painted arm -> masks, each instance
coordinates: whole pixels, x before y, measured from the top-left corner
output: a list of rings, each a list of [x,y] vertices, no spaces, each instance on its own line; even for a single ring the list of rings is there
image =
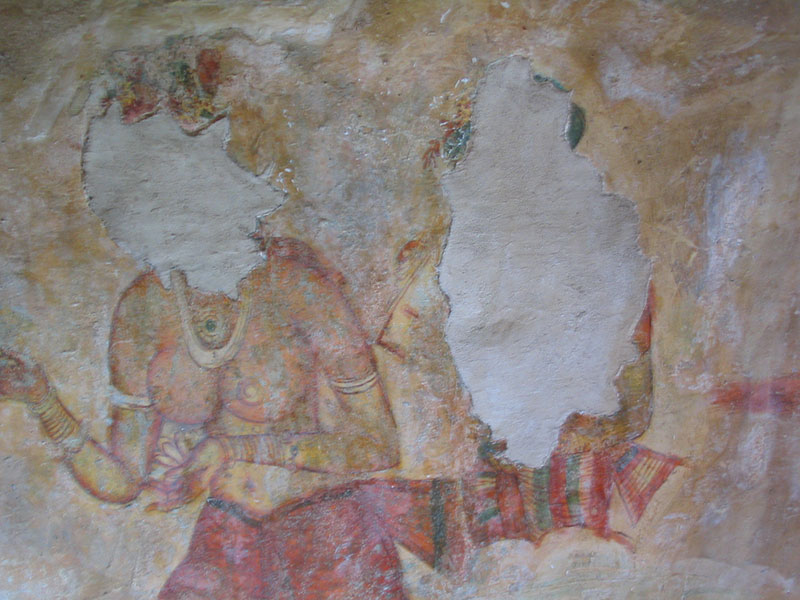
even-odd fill
[[[295,434],[233,436],[214,438],[220,445],[225,460],[249,462],[326,473],[351,474],[378,471],[395,466],[399,460],[399,442],[395,424],[377,374],[373,369],[367,376],[347,382],[332,382],[340,409],[341,418],[335,426],[318,432]]]
[[[218,438],[227,459],[321,472],[342,474],[372,472],[389,468],[399,463],[399,446],[397,429],[379,377],[375,369],[375,360],[365,335],[343,293],[341,280],[320,266],[309,267],[314,260],[306,255],[306,260],[283,261],[277,256],[271,258],[277,280],[272,282],[273,288],[281,291],[275,306],[276,318],[292,323],[297,336],[307,342],[315,357],[316,368],[324,374],[336,398],[335,421],[322,426],[318,432],[298,434],[224,437]]]
[[[156,340],[163,338],[165,328],[176,319],[165,296],[165,291],[154,272],[144,272],[123,293],[114,313],[109,348],[109,367],[112,383],[123,395],[145,399],[140,406],[128,408],[112,405],[108,441],[104,446],[88,436],[78,420],[64,405],[40,366],[23,360],[11,353],[0,350],[0,399],[13,399],[25,403],[39,420],[46,435],[63,449],[65,463],[79,484],[88,492],[101,500],[117,503],[128,503],[138,496],[145,486],[154,452],[155,443],[161,428],[161,419],[147,405],[147,365],[156,351]]]
[[[340,417],[333,425],[312,433],[220,436],[206,438],[192,450],[185,462],[170,469],[161,480],[152,483],[151,488],[156,494],[156,501],[149,508],[168,511],[183,505],[205,492],[220,469],[234,461],[266,465],[295,470],[302,470],[333,474],[357,474],[382,470],[395,466],[399,461],[399,439],[394,421],[377,374],[372,369],[368,376],[358,379],[331,382],[340,410]]]
[[[46,436],[61,447],[64,461],[76,480],[87,492],[104,501],[125,504],[136,498],[143,489],[145,477],[144,469],[136,467],[146,463],[147,432],[151,432],[158,426],[147,411],[138,410],[114,409],[112,413],[111,438],[109,448],[102,445],[86,434],[81,424],[63,404],[40,366],[28,362],[10,353],[0,350],[0,399],[22,401],[38,419]],[[123,443],[134,439],[137,443]]]

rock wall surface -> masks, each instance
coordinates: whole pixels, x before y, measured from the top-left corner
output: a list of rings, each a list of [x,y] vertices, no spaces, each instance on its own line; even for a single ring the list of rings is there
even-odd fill
[[[780,598],[797,596],[800,418],[800,217],[797,140],[800,129],[800,7],[793,1],[608,0],[207,2],[177,1],[13,2],[0,2],[0,251],[3,276],[0,285],[0,597],[169,598],[168,579],[188,555],[199,568],[186,584],[213,598],[269,596],[267,567],[254,576],[242,556],[280,555],[286,564],[277,570],[296,598],[365,597],[370,573],[384,573],[383,598],[397,598],[398,576],[408,598]],[[256,542],[226,541],[223,563],[188,545],[219,499]],[[345,490],[356,511],[340,497],[335,509],[284,520],[329,532],[289,555],[298,535],[268,531],[269,515],[325,505],[329,490]],[[368,570],[359,551],[372,534],[384,536],[385,562]],[[278,259],[300,267],[271,268],[272,288],[256,278]],[[528,381],[533,400],[508,396]],[[327,588],[312,582],[327,567]],[[142,305],[121,304],[141,291]]]

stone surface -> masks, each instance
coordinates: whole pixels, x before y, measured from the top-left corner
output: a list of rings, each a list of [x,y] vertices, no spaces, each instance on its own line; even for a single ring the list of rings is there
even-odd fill
[[[0,345],[40,363],[64,404],[99,443],[108,445],[112,409],[108,357],[112,318],[121,294],[141,271],[142,262],[92,209],[92,121],[122,108],[131,133],[158,126],[177,134],[171,143],[193,161],[216,135],[213,164],[190,187],[211,197],[229,174],[275,207],[268,224],[275,235],[296,237],[322,253],[344,278],[346,295],[371,344],[400,438],[401,463],[381,477],[429,481],[473,475],[491,449],[472,413],[469,372],[452,356],[445,334],[467,324],[441,291],[437,266],[458,233],[460,211],[477,200],[459,195],[461,188],[495,192],[518,184],[502,168],[542,156],[531,148],[482,166],[482,142],[505,130],[510,141],[541,123],[496,121],[498,132],[480,125],[509,98],[486,84],[504,63],[541,75],[547,96],[565,98],[546,83],[570,90],[569,99],[584,110],[586,128],[573,153],[562,137],[567,104],[555,129],[559,151],[602,178],[587,194],[621,209],[629,248],[638,214],[638,243],[652,268],[654,299],[650,356],[653,370],[652,418],[637,445],[685,461],[668,474],[634,525],[616,485],[607,510],[610,530],[626,535],[603,540],[592,528],[559,528],[536,541],[502,540],[480,549],[460,573],[431,568],[412,552],[401,548],[406,592],[411,598],[607,597],[780,598],[797,596],[800,483],[798,464],[800,221],[797,171],[800,9],[795,1],[746,2],[548,0],[449,2],[148,2],[115,0],[0,3],[0,261]],[[82,489],[33,416],[17,401],[0,402],[0,597],[154,598],[186,553],[203,500],[166,512],[147,510],[153,491],[121,506],[100,500]],[[608,385],[644,299],[634,294],[621,328],[602,335],[606,364],[601,383],[579,368],[563,376],[592,395],[573,405],[596,412],[617,410]],[[517,456],[542,456],[552,445],[561,403],[539,421],[546,425]],[[215,240],[175,262],[198,258],[196,278],[208,274],[202,263],[220,249]],[[140,192],[140,184],[121,181],[121,191]],[[98,184],[111,191],[117,183],[101,177]],[[231,280],[207,285],[230,290]]]

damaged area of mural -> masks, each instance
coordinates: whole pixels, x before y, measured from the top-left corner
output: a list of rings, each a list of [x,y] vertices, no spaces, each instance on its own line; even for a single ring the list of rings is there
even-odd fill
[[[748,114],[717,103],[707,126],[690,105],[715,94],[686,67],[687,84],[672,75],[684,54],[660,58],[606,41],[584,56],[587,41],[555,18],[564,3],[538,16],[517,6],[418,7],[403,17],[368,3],[282,4],[260,29],[223,26],[262,9],[245,2],[204,16],[189,6],[177,36],[144,5],[127,16],[142,27],[134,37],[119,30],[121,9],[95,23],[77,61],[89,60],[85,71],[60,70],[65,92],[50,84],[52,97],[29,109],[21,99],[9,106],[20,126],[0,115],[11,149],[9,175],[26,199],[0,218],[1,243],[12,274],[0,288],[2,459],[1,534],[16,544],[0,556],[0,592],[27,599],[70,588],[72,597],[363,598],[618,597],[763,597],[793,589],[794,542],[772,543],[795,517],[794,424],[798,394],[785,293],[797,274],[788,268],[755,306],[749,287],[732,289],[738,279],[768,281],[770,269],[752,269],[782,230],[770,194],[792,189]],[[605,7],[582,12],[588,28],[625,23],[644,37],[677,19],[691,38],[696,16],[662,5],[648,7],[659,19]],[[730,26],[707,43],[726,56]],[[751,72],[770,78],[779,71],[753,64]],[[681,167],[689,141],[699,155]],[[786,351],[761,352],[771,337]],[[774,260],[793,254],[786,242]],[[66,93],[67,110],[53,108]]]
[[[286,587],[297,597],[353,597],[366,591],[374,598],[405,598],[397,543],[434,569],[463,574],[475,550],[507,538],[539,543],[549,531],[578,526],[630,547],[630,541],[610,528],[608,517],[612,485],[616,485],[635,524],[650,499],[680,461],[632,443],[649,419],[649,304],[643,317],[639,361],[620,379],[623,402],[642,403],[605,420],[578,414],[564,431],[559,448],[535,470],[504,458],[505,442],[491,440],[487,428],[475,427],[472,464],[456,478],[412,479],[403,476],[398,420],[383,384],[387,362],[379,361],[352,307],[343,276],[325,256],[299,240],[274,235],[267,215],[280,206],[282,194],[230,161],[223,126],[209,109],[198,113],[209,122],[198,129],[182,116],[195,110],[196,99],[178,104],[172,120],[153,103],[117,94],[107,96],[105,114],[92,120],[83,160],[88,203],[114,239],[146,268],[122,293],[112,319],[108,359],[113,392],[108,440],[95,440],[62,401],[56,387],[41,368],[6,351],[3,361],[4,393],[27,404],[49,438],[63,450],[63,459],[78,484],[101,501],[126,504],[143,495],[148,510],[168,512],[205,497],[187,553],[161,590],[159,599],[200,592],[243,599],[278,594]],[[435,265],[422,242],[407,242],[398,260],[412,262],[374,345],[408,361],[416,349],[405,341],[418,309],[423,276],[435,282]],[[545,113],[529,112],[506,122],[537,124],[543,132],[526,132],[531,139],[565,141],[551,126],[567,115],[552,97],[534,95],[528,62],[515,58],[491,69],[485,85],[500,95],[485,102],[496,109],[519,102],[517,89]],[[471,107],[461,102],[456,126],[447,130],[441,147],[427,150],[422,168],[430,168],[435,150],[452,163],[467,156]],[[455,222],[442,271],[446,274],[462,246],[461,221],[468,211],[454,200]],[[515,420],[536,422],[542,407],[527,409],[516,390]],[[466,293],[451,286],[452,323],[465,320],[460,305]],[[549,444],[540,431],[525,431],[529,448]],[[247,548],[241,559],[230,562],[231,535]],[[196,84],[188,67],[174,73],[186,88]],[[507,163],[526,151],[517,141],[506,148]],[[580,257],[564,255],[559,263],[567,268],[597,248],[591,247]],[[495,214],[502,214],[498,198],[480,192]],[[479,138],[468,165],[481,160],[484,141]],[[556,222],[562,214],[539,214],[539,223]],[[524,189],[541,189],[542,181],[517,181]],[[447,180],[450,193],[458,189],[458,171]],[[538,332],[526,332],[544,343],[557,343]],[[331,560],[344,544],[351,549],[339,560]],[[475,386],[478,414],[487,411]],[[550,169],[549,176],[564,180],[565,170]],[[564,233],[546,241],[563,247]],[[570,197],[586,195],[584,183]],[[508,235],[501,227],[485,236]],[[618,222],[599,226],[620,231]],[[595,172],[583,176],[597,186]],[[524,315],[531,302],[518,301]],[[472,291],[486,287],[473,279]],[[516,274],[520,265],[502,267]],[[248,219],[258,230],[248,234]]]
[[[636,358],[630,335],[644,305],[650,266],[638,247],[638,218],[631,202],[603,193],[600,175],[587,160],[575,154],[564,136],[575,116],[568,95],[548,82],[536,82],[529,61],[515,57],[492,66],[477,93],[474,142],[468,158],[444,178],[444,189],[453,209],[453,222],[440,269],[442,287],[450,298],[451,313],[446,332],[457,366],[472,396],[474,408],[500,438],[507,439],[510,457],[528,464],[541,464],[553,449],[562,421],[573,411],[600,414],[614,412],[618,401],[612,383],[621,365]]]

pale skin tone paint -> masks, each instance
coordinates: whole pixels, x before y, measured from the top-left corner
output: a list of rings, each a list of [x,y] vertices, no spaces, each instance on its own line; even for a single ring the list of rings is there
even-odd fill
[[[129,503],[145,489],[153,493],[150,508],[166,511],[179,507],[208,490],[212,496],[237,505],[253,517],[263,516],[276,506],[320,488],[393,466],[399,461],[397,432],[379,377],[356,392],[308,383],[312,366],[273,357],[271,368],[299,381],[299,385],[275,386],[270,389],[240,389],[246,378],[241,374],[265,371],[270,339],[286,332],[274,331],[268,299],[264,311],[257,310],[261,299],[256,290],[248,330],[237,356],[219,368],[206,369],[175,355],[167,368],[159,368],[157,356],[144,365],[140,354],[125,354],[125,328],[131,324],[117,314],[110,346],[112,379],[117,387],[141,400],[126,406],[112,406],[108,440],[104,445],[90,439],[76,452],[64,457],[77,482],[94,496],[110,502]],[[360,340],[338,339],[343,335],[362,335],[340,291],[321,277],[307,276],[308,271],[289,266],[276,276],[289,288],[293,277],[319,295],[320,311],[288,290],[282,304],[296,302],[295,317],[310,341],[296,344],[295,352],[306,353],[315,370],[325,367],[328,379],[375,373],[371,350]],[[34,402],[52,388],[41,366],[0,349],[0,399]],[[237,303],[226,296],[189,289],[188,304],[195,322],[212,310],[222,322],[236,320]],[[273,448],[273,452],[233,458],[222,442],[242,440],[244,435],[260,448]],[[188,431],[200,441],[190,449],[169,439],[175,429],[179,435]],[[269,260],[263,269],[256,268],[241,285],[258,286],[269,271]],[[266,252],[270,243],[265,224],[259,221],[259,230],[252,236]],[[168,293],[153,274],[143,289],[155,290],[173,305]],[[138,371],[146,372],[155,381],[134,382]],[[166,392],[155,384],[159,374],[166,373]],[[307,390],[320,390],[324,398],[306,398]],[[268,405],[286,405],[285,410],[271,413]],[[171,321],[167,310],[155,319]],[[344,347],[343,359],[334,355],[339,346]],[[332,319],[342,322],[327,333]],[[140,336],[136,343],[157,344]],[[298,400],[304,405],[297,409],[291,404]],[[124,294],[118,313],[127,301]]]

